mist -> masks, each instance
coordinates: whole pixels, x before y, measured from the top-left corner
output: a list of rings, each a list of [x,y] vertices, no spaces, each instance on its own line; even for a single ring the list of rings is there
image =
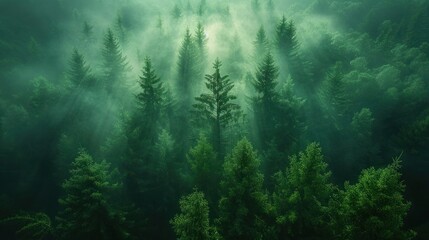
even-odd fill
[[[0,239],[369,239],[427,239],[429,235],[429,176],[429,22],[429,2],[425,0],[346,0],[179,0],[175,1],[157,0],[0,0]]]

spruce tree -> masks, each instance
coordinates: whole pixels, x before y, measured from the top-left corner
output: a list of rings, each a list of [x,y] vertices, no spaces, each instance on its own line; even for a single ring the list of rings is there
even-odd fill
[[[222,138],[224,137],[222,134],[223,129],[233,122],[237,120],[240,113],[240,106],[232,102],[236,99],[236,96],[230,94],[230,92],[234,86],[227,75],[221,77],[220,68],[223,64],[217,59],[213,65],[215,72],[210,75],[206,75],[206,87],[209,91],[209,93],[202,94],[198,97],[195,98],[197,103],[193,105],[195,111],[200,118],[211,125],[213,144],[216,150],[220,154],[222,154]]]
[[[180,203],[180,213],[175,215],[175,216],[170,222],[173,226],[175,232],[178,238],[178,239],[189,240],[203,240],[216,239],[216,231],[210,226],[209,219],[209,208],[208,203],[203,193],[198,191],[194,191],[194,192],[188,195],[181,198]]]
[[[274,137],[275,118],[276,120],[275,114],[278,112],[280,104],[279,99],[279,94],[276,90],[278,73],[278,68],[275,63],[271,53],[267,53],[263,60],[258,67],[256,73],[256,78],[253,84],[257,95],[253,99],[253,107],[254,117],[258,130],[259,138],[261,142],[262,146],[264,146]]]
[[[82,150],[72,164],[70,171],[70,176],[63,184],[64,196],[58,200],[62,209],[57,218],[58,225],[56,231],[60,239],[81,239],[85,240],[96,239],[126,239],[127,235],[123,228],[123,215],[118,211],[113,210],[108,194],[117,186],[112,181],[108,175],[109,169],[109,165],[105,162],[98,163],[94,161],[90,155]]]
[[[328,73],[326,78],[323,84],[322,96],[325,101],[325,109],[328,115],[332,120],[336,127],[337,128],[341,128],[340,124],[342,119],[344,119],[346,113],[347,113],[350,103],[347,95],[345,82],[343,81],[344,76],[342,72],[342,68],[340,63],[337,63]]]
[[[285,16],[284,15],[276,27],[276,31],[275,42],[280,53],[281,54],[287,58],[292,58],[296,56],[296,52],[298,47],[298,43],[296,33],[296,29],[295,25],[292,20],[288,22]]]
[[[277,183],[273,197],[276,216],[276,221],[279,227],[279,239],[290,237],[293,239],[326,239],[328,232],[327,220],[329,219],[327,209],[331,194],[334,188],[330,180],[331,174],[325,161],[320,147],[317,143],[313,143],[307,146],[305,151],[291,157],[289,167],[283,172],[278,172],[275,177]]]
[[[266,54],[269,49],[269,43],[263,26],[261,26],[258,31],[254,42],[255,52],[255,59],[259,59],[266,56]]]
[[[405,186],[402,180],[400,171],[401,165],[400,159],[396,158],[389,166],[379,169],[372,167],[362,171],[357,183],[353,185],[346,183],[341,205],[337,210],[339,218],[337,220],[338,228],[342,230],[342,235],[337,237],[339,239],[358,240],[356,239],[380,240],[395,239],[402,240],[411,239],[415,236],[414,232],[405,228],[404,224],[404,220],[411,204],[404,199]]]
[[[263,175],[259,172],[260,161],[252,146],[248,140],[244,139],[239,142],[226,159],[224,165],[224,172],[223,179],[221,183],[221,198],[219,204],[219,223],[221,235],[226,239],[263,239],[266,237],[270,227],[266,225],[267,214],[269,210],[268,199],[262,188],[263,184]]]
[[[103,60],[104,83],[104,87],[109,93],[116,92],[120,89],[124,87],[126,75],[130,68],[126,59],[123,55],[121,51],[119,43],[112,30],[108,29],[104,39],[102,52]]]
[[[151,129],[156,130],[156,123],[160,120],[162,109],[164,104],[163,100],[163,96],[165,92],[163,85],[160,78],[156,74],[153,68],[152,63],[150,58],[145,58],[145,64],[142,70],[142,75],[140,78],[139,84],[142,91],[137,95],[137,99],[140,106],[146,127]],[[152,144],[156,136],[150,136],[153,137]]]
[[[94,83],[94,77],[92,76],[91,69],[87,64],[82,54],[76,49],[74,49],[71,58],[69,62],[70,66],[68,73],[68,78],[75,88],[76,87],[84,87],[92,86]]]
[[[216,154],[211,144],[207,140],[204,136],[201,136],[198,141],[196,146],[190,149],[188,155],[187,153],[187,158],[191,168],[192,174],[193,185],[206,194],[211,206],[217,201],[221,170],[222,165],[220,161],[217,160]]]
[[[194,42],[191,34],[188,28],[187,29],[179,51],[178,68],[178,73],[176,85],[178,90],[178,95],[182,96],[180,107],[182,111],[189,110],[188,106],[190,106],[193,93],[192,89],[195,83],[197,72],[197,56]]]

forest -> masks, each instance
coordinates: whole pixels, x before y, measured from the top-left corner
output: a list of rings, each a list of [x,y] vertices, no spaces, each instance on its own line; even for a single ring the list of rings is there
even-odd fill
[[[390,240],[429,239],[429,0],[423,0],[106,0],[0,0],[0,239],[117,240],[161,239],[202,240],[249,240],[258,239],[281,240]]]

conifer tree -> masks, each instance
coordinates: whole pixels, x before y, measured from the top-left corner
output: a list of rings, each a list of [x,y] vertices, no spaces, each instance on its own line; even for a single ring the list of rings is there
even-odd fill
[[[221,162],[217,160],[216,154],[211,144],[207,140],[204,136],[201,136],[198,141],[196,146],[190,149],[187,158],[190,165],[193,177],[193,183],[195,187],[196,187],[206,194],[211,205],[217,200],[218,194],[219,184],[221,172]]]
[[[285,16],[283,16],[276,28],[276,35],[275,40],[278,49],[281,54],[288,58],[290,58],[295,57],[298,46],[298,42],[296,36],[296,30],[295,25],[292,20],[288,22]]]
[[[254,40],[255,54],[255,59],[259,59],[265,56],[266,56],[266,54],[269,49],[269,43],[263,26],[261,26],[258,31],[257,34],[255,42]]]
[[[210,226],[209,219],[209,208],[208,203],[203,193],[195,190],[194,192],[188,195],[181,198],[180,203],[180,214],[176,214],[174,218],[170,222],[173,226],[175,232],[178,238],[178,239],[191,240],[206,240],[215,239],[216,233],[215,229]]]
[[[104,86],[109,93],[113,92],[119,88],[123,88],[125,82],[126,74],[130,69],[126,59],[121,52],[119,43],[112,30],[108,29],[104,39],[102,52],[103,60],[104,82],[105,80]]]
[[[76,49],[74,49],[71,58],[69,62],[70,66],[68,73],[68,77],[71,82],[75,87],[84,86],[88,87],[94,84],[94,77],[92,76],[91,69],[86,63],[82,54]]]
[[[185,111],[189,109],[187,106],[190,106],[193,93],[192,89],[197,73],[197,56],[192,36],[188,28],[187,29],[179,51],[178,70],[178,75],[176,84],[178,91],[178,95],[182,96],[183,99],[180,107]]]
[[[195,43],[197,50],[199,61],[202,66],[203,68],[206,56],[206,50],[207,40],[205,30],[203,25],[199,22],[195,31]]]
[[[141,108],[142,114],[146,121],[144,121],[148,128],[156,129],[156,123],[160,121],[161,113],[164,104],[163,101],[163,96],[165,92],[163,85],[160,78],[156,74],[153,68],[152,63],[150,58],[145,58],[145,64],[142,70],[142,75],[140,78],[139,84],[142,90],[137,96],[138,102]]]
[[[215,72],[210,75],[206,75],[206,86],[210,93],[203,94],[195,98],[198,103],[193,105],[196,113],[211,125],[213,144],[216,151],[220,154],[222,154],[222,130],[234,121],[236,121],[240,113],[240,106],[232,102],[237,97],[230,94],[230,92],[234,86],[227,75],[221,77],[220,68],[223,64],[217,59],[213,65]]]
[[[109,165],[105,162],[98,163],[94,161],[90,155],[82,150],[72,164],[70,172],[70,176],[62,185],[65,195],[59,200],[62,210],[57,218],[58,224],[56,230],[60,239],[82,239],[86,240],[95,239],[126,239],[127,235],[123,228],[123,215],[118,211],[114,211],[108,195],[116,186],[109,177],[108,172]]]
[[[305,151],[291,157],[289,167],[283,172],[278,172],[275,177],[277,182],[275,191],[273,195],[274,204],[276,215],[276,221],[279,227],[279,234],[280,239],[290,237],[293,239],[326,239],[328,233],[327,222],[327,207],[334,188],[330,180],[331,173],[328,169],[327,165],[322,154],[322,150],[318,144],[314,143],[307,146]]]
[[[326,108],[328,115],[333,121],[335,125],[336,123],[337,128],[340,128],[339,121],[344,117],[347,112],[350,103],[347,97],[346,88],[343,78],[342,68],[340,63],[337,63],[328,73],[323,86],[323,92],[322,92],[324,100],[325,100]]]
[[[378,239],[382,240],[393,239],[403,240],[408,239],[412,239],[415,235],[414,231],[408,230],[404,227],[404,220],[411,204],[404,199],[405,186],[401,178],[401,174],[399,171],[401,167],[401,162],[399,158],[395,158],[392,164],[384,168],[376,169],[373,167],[363,170],[357,183],[353,185],[346,183],[341,207],[338,208],[340,218],[336,220],[339,228],[343,230],[343,235],[337,238],[350,240],[365,239],[373,240]]]
[[[276,90],[278,73],[278,68],[275,63],[271,53],[267,53],[263,60],[257,68],[255,81],[253,85],[256,91],[256,95],[253,99],[253,106],[254,116],[258,130],[259,136],[258,136],[263,147],[270,141],[274,134],[275,119],[276,119],[275,115],[279,109],[279,94]]]
[[[221,234],[225,239],[264,239],[269,231],[270,227],[266,225],[266,217],[269,210],[268,199],[262,189],[263,181],[263,176],[259,170],[260,162],[255,151],[248,140],[244,139],[239,142],[226,159],[224,165],[224,173],[222,183],[222,192],[219,206],[220,216],[218,220]]]

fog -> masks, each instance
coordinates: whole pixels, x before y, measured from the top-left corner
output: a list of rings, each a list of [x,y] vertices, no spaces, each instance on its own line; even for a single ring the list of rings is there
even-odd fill
[[[377,239],[392,239],[380,229],[388,229],[401,239],[426,239],[428,235],[429,167],[429,2],[425,0],[346,0],[173,0],[0,0],[0,239],[68,239],[72,236],[88,239],[364,239],[368,237],[353,219],[370,220],[363,216],[369,205],[375,209],[402,205],[391,216],[384,212],[373,213],[375,219],[396,224],[377,225],[373,230]],[[375,207],[365,202],[375,192],[387,197],[384,205]],[[187,224],[197,215],[206,220],[193,234]],[[367,179],[380,182],[365,190],[361,189]],[[362,208],[352,208],[352,197],[361,199]],[[94,185],[80,182],[79,177],[94,180]],[[249,198],[241,194],[240,189],[250,189]],[[73,206],[103,206],[98,208],[73,208]]]

